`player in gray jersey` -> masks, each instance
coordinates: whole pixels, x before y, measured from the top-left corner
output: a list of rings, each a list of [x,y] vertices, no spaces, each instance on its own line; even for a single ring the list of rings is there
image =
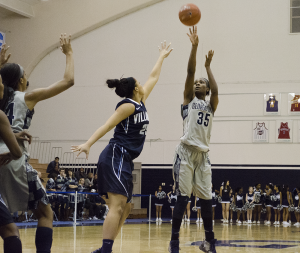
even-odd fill
[[[51,252],[53,232],[52,228],[53,218],[53,213],[47,197],[46,192],[39,178],[37,173],[28,162],[30,158],[27,149],[28,141],[18,141],[23,155],[17,160],[12,161],[8,164],[2,167],[0,171],[0,193],[8,207],[10,212],[32,210],[37,218],[38,222],[35,239],[37,252]],[[4,94],[3,98],[0,102],[0,108],[7,116],[13,131],[17,133],[29,128],[33,114],[35,105],[40,101],[48,99],[61,93],[74,85],[74,66],[73,53],[69,38],[65,34],[60,37],[61,50],[66,56],[66,66],[63,79],[46,88],[35,89],[29,92],[25,92],[28,86],[27,76],[22,66],[12,63],[3,64],[2,57],[0,64],[0,74],[2,78],[4,86]],[[4,142],[0,139],[0,154],[4,153],[8,151],[7,147]]]
[[[201,213],[203,220],[205,232],[205,239],[199,247],[203,252],[216,252],[212,221],[212,217],[211,166],[208,154],[213,117],[218,104],[218,89],[217,84],[213,76],[210,66],[214,52],[210,50],[206,57],[205,66],[208,76],[208,80],[204,78],[195,79],[196,61],[196,55],[198,44],[197,28],[195,25],[188,35],[192,44],[192,47],[187,70],[187,77],[185,85],[182,111],[183,121],[183,135],[181,138],[181,142],[176,149],[174,160],[173,170],[176,189],[178,197],[174,210],[172,228],[172,235],[169,247],[169,252],[174,253],[179,253],[179,233],[181,222],[188,200],[192,192],[200,199],[201,207]],[[206,96],[211,92],[210,100],[205,100]]]

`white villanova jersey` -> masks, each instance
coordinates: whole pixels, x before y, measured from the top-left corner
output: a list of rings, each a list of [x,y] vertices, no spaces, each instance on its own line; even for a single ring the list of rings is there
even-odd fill
[[[213,116],[213,111],[209,101],[199,99],[195,96],[193,100],[187,105],[183,106],[182,110],[183,124],[183,135],[181,138],[181,142],[187,145],[193,146],[203,152],[208,152],[209,148]]]
[[[13,97],[9,102],[5,110],[5,114],[6,114],[9,120],[13,132],[17,133],[29,128],[31,123],[32,118],[34,113],[34,110],[30,111],[27,106],[25,102],[25,92],[23,92],[15,91]],[[0,140],[0,149],[1,149],[0,153],[4,153],[3,152],[8,150],[6,146],[2,140]],[[22,144],[21,147],[25,148]]]
[[[256,141],[260,140],[264,141],[262,140],[267,140],[268,138],[268,129],[266,127],[264,122],[261,123],[257,122],[256,125],[255,129],[253,129],[253,139]]]

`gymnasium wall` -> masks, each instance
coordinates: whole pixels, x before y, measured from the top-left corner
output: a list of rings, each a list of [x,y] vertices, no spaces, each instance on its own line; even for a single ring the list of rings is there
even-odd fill
[[[194,0],[203,13],[198,27],[199,41],[196,76],[206,76],[204,65],[205,55],[212,48],[215,52],[211,68],[219,85],[219,95],[220,103],[215,115],[212,133],[210,155],[213,164],[244,164],[295,165],[299,164],[298,149],[298,126],[299,116],[289,116],[287,102],[289,92],[300,92],[300,60],[300,38],[298,34],[289,34],[289,1],[273,0],[244,2],[238,0],[214,1]],[[157,47],[162,40],[171,41],[174,50],[164,63],[160,79],[146,104],[150,119],[150,124],[147,134],[147,140],[142,154],[135,161],[150,164],[171,164],[175,148],[182,133],[182,120],[180,116],[180,105],[182,101],[186,70],[191,44],[186,34],[189,30],[178,21],[178,9],[187,1],[177,0],[166,0],[123,17],[87,33],[73,41],[75,64],[75,86],[63,94],[37,105],[30,132],[42,140],[52,141],[52,146],[62,146],[65,151],[69,151],[70,145],[84,143],[96,129],[101,126],[112,113],[119,99],[105,84],[106,78],[119,78],[123,75],[136,77],[141,83],[145,82],[158,57]],[[61,78],[65,68],[65,58],[57,48],[43,58],[30,74],[30,90],[39,87],[45,87]],[[281,116],[263,116],[263,93],[276,92],[281,93]],[[293,119],[293,143],[275,143],[276,130],[275,123],[277,119],[284,120]],[[259,144],[252,144],[252,120],[269,121],[269,143]],[[99,154],[112,136],[112,131],[92,147],[89,162],[96,163]]]

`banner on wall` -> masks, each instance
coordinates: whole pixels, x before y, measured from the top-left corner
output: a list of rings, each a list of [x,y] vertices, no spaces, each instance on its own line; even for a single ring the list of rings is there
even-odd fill
[[[300,92],[298,93],[289,93],[288,96],[288,114],[291,115],[300,115]]]
[[[264,94],[264,115],[280,115],[280,114],[281,94],[279,93],[266,93],[268,94]]]
[[[263,143],[269,142],[269,138],[268,121],[264,122],[253,121],[253,132],[252,134],[253,138],[253,142],[258,143]]]
[[[5,33],[0,31],[0,48],[1,50],[2,46],[5,42]]]
[[[293,121],[291,120],[277,120],[276,123],[276,142],[281,142],[292,143],[293,141],[293,136],[292,131]]]

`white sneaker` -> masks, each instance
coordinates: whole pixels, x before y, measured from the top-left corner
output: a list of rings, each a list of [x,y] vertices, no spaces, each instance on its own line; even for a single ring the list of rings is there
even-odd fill
[[[257,221],[257,225],[260,225],[260,221]]]
[[[284,221],[283,224],[282,222],[283,227],[287,227],[291,225],[289,223]]]
[[[172,224],[172,219],[170,221]]]
[[[196,223],[199,223],[201,221],[198,219],[197,218]]]
[[[290,225],[292,223],[290,219],[289,222]]]
[[[252,225],[252,223],[250,219],[248,222],[248,225]]]
[[[271,221],[268,221],[264,224],[267,225],[271,225]]]
[[[203,223],[203,219],[201,217],[200,219],[200,223]]]
[[[213,221],[212,219],[213,225],[215,223],[214,219]]]
[[[156,222],[160,221],[158,220],[160,219],[156,218]]]
[[[224,220],[225,219],[221,219],[222,223]]]
[[[253,221],[252,224],[256,224],[256,221]]]
[[[242,222],[238,220],[237,223],[238,224],[242,224]]]
[[[237,218],[236,222],[237,224],[239,220]]]
[[[233,222],[231,218],[230,223],[232,223]]]
[[[295,226],[299,227],[300,225],[300,223],[299,222],[295,223],[298,225]]]
[[[276,220],[273,224],[273,225],[277,225],[277,224]]]
[[[277,221],[277,225],[280,225],[280,223],[281,222]]]
[[[186,222],[187,221],[186,214],[184,217],[184,221]]]
[[[187,219],[187,223],[190,223],[190,219]]]
[[[93,220],[97,220],[99,219],[95,216],[94,215]]]
[[[264,224],[267,223],[267,220],[264,220]]]
[[[243,224],[246,225],[248,223],[245,221],[243,221]]]
[[[159,218],[159,222],[162,222],[162,220],[163,219]]]

